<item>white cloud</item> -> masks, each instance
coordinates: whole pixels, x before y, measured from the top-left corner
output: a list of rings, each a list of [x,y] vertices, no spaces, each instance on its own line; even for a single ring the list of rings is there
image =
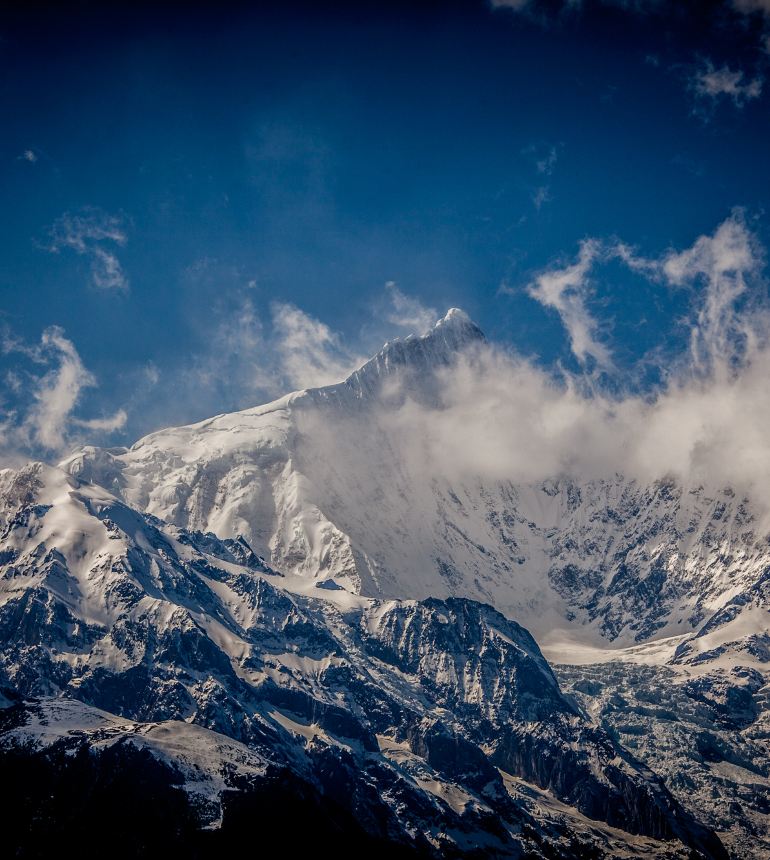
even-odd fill
[[[729,98],[736,107],[743,107],[745,103],[761,96],[763,82],[762,78],[758,77],[748,80],[745,76],[743,71],[738,69],[734,70],[725,65],[716,68],[711,61],[706,61],[694,75],[691,82],[694,91],[699,97],[715,100],[723,98]]]
[[[735,212],[711,233],[697,238],[691,247],[647,260],[620,244],[584,241],[576,261],[567,267],[550,269],[536,288],[555,306],[583,288],[592,265],[609,259],[626,260],[662,288],[688,288],[692,304],[689,328],[696,348],[667,365],[660,388],[642,395],[603,388],[583,373],[553,372],[486,344],[463,356],[457,366],[441,371],[441,406],[437,409],[408,401],[395,415],[384,410],[379,418],[393,435],[395,446],[410,457],[410,468],[454,480],[472,480],[480,476],[490,480],[532,482],[563,476],[585,479],[611,478],[618,473],[645,482],[672,477],[686,486],[703,486],[716,490],[728,485],[753,497],[770,519],[770,386],[770,308],[762,297],[764,253],[739,210]]]
[[[739,352],[746,349],[753,336],[746,326],[747,319],[735,312],[736,305],[747,290],[748,281],[757,279],[764,260],[756,239],[748,229],[743,211],[737,208],[710,236],[702,236],[689,248],[681,252],[671,251],[657,259],[648,259],[637,254],[632,247],[616,240],[605,242],[593,237],[581,242],[578,258],[571,264],[547,268],[537,275],[528,288],[529,295],[545,307],[554,309],[560,316],[569,337],[572,353],[584,365],[590,356],[602,369],[610,370],[613,364],[609,347],[598,339],[600,325],[589,310],[587,301],[591,294],[591,273],[596,265],[617,260],[638,274],[652,281],[663,281],[674,287],[703,285],[690,331],[690,367],[701,373],[723,371],[740,358]]]
[[[411,333],[423,334],[435,324],[441,315],[434,308],[426,306],[417,299],[402,292],[392,280],[385,284],[393,308],[387,314],[387,322],[407,330]]]
[[[26,149],[19,157],[18,155],[19,160],[23,160],[32,163],[36,163],[38,160],[38,156],[32,149]]]
[[[51,240],[48,249],[54,253],[58,253],[63,249],[70,249],[90,259],[92,284],[99,289],[125,291],[129,286],[129,281],[114,250],[115,246],[122,247],[128,242],[124,218],[108,214],[96,209],[85,209],[79,214],[66,213],[56,220],[50,231]]]
[[[43,333],[41,344],[43,352],[51,355],[59,364],[38,380],[33,391],[34,404],[30,410],[24,425],[33,440],[48,450],[59,451],[63,449],[70,416],[83,388],[95,385],[95,380],[91,373],[84,367],[72,342],[65,338],[62,329],[50,328]]]
[[[602,244],[594,238],[582,241],[576,262],[569,265],[548,269],[540,273],[528,287],[528,294],[546,307],[554,309],[560,316],[569,338],[572,352],[583,365],[590,356],[600,367],[609,368],[613,364],[609,349],[598,340],[598,325],[587,307],[587,300],[590,294],[589,274],[594,264],[603,254]]]
[[[763,255],[756,240],[748,230],[743,212],[737,209],[711,236],[700,236],[690,249],[680,252],[671,252],[662,260],[662,270],[669,282],[675,286],[702,282],[704,286],[696,317],[691,328],[691,345],[693,368],[700,372],[727,373],[731,365],[742,358],[741,354],[752,340],[757,321],[736,312],[736,305],[746,292],[749,279],[758,277],[763,263]]]
[[[191,420],[186,410],[195,407],[194,418],[201,418],[214,411],[242,409],[279,397],[289,391],[326,385],[341,381],[365,360],[345,347],[340,338],[328,325],[288,303],[273,302],[264,320],[257,307],[254,289],[248,285],[213,308],[205,330],[204,348],[176,373],[165,374],[162,384],[174,387],[177,403],[181,410],[180,420]],[[150,381],[159,385],[160,378],[156,368]]]
[[[24,372],[14,370],[5,376],[6,389],[15,396],[5,400],[19,404],[13,411],[6,411],[6,418],[1,427],[0,451],[4,458],[34,455],[44,452],[58,455],[64,453],[79,440],[73,429],[77,427],[103,433],[112,432],[123,427],[127,417],[125,411],[120,410],[112,416],[88,419],[80,418],[74,414],[80,400],[82,391],[97,384],[96,379],[84,365],[73,343],[66,338],[61,328],[54,326],[44,331],[39,345],[31,347],[6,334],[3,341],[3,352],[20,354],[32,363],[34,369]],[[30,392],[28,400],[19,401],[19,396],[26,391]]]
[[[308,315],[295,306],[284,303],[273,303],[272,310],[275,344],[280,360],[282,374],[292,387],[300,389],[328,385],[342,380],[364,362],[364,358],[352,355],[342,344],[340,338],[324,323]]]
[[[112,415],[102,418],[84,419],[72,418],[72,424],[76,426],[95,431],[106,433],[112,433],[124,427],[127,419],[127,414],[125,410],[120,409]]]

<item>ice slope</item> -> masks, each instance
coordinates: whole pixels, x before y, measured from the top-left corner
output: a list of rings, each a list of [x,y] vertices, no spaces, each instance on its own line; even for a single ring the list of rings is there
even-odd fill
[[[491,856],[622,856],[681,856],[685,845],[699,857],[726,857],[715,837],[669,794],[663,783],[565,697],[530,633],[490,607],[467,600],[386,601],[355,595],[327,581],[280,573],[265,564],[244,541],[180,529],[131,509],[106,490],[40,463],[0,475],[0,686],[31,701],[0,717],[3,749],[26,749],[25,744],[106,755],[117,741],[139,747],[175,767],[209,823],[219,821],[225,789],[256,790],[268,772],[286,774],[343,804],[377,837],[421,846],[430,853],[465,852],[482,844]],[[539,803],[540,792],[547,792],[554,802]],[[79,701],[89,708],[59,701],[62,697]]]
[[[441,374],[451,373],[457,357],[483,347],[484,336],[462,311],[452,310],[426,336],[393,341],[342,384],[291,394],[271,404],[151,434],[128,449],[82,449],[62,464],[69,473],[107,487],[133,506],[184,528],[212,531],[223,538],[242,534],[274,567],[303,577],[333,579],[352,592],[385,598],[467,597],[486,602],[525,625],[557,653],[567,642],[590,648],[621,648],[676,637],[682,642],[700,633],[712,618],[738,612],[744,599],[760,609],[734,625],[736,648],[746,657],[745,638],[755,637],[754,653],[768,637],[767,601],[755,590],[770,566],[770,546],[748,501],[727,488],[683,487],[665,480],[646,487],[622,477],[579,483],[559,477],[533,486],[477,479],[452,482],[441,474],[426,474],[412,441],[406,444],[393,417],[409,399],[440,412],[442,401]],[[714,650],[705,639],[676,659]]]

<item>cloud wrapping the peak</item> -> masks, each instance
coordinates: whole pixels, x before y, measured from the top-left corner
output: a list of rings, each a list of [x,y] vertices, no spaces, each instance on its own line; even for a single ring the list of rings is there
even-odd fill
[[[120,216],[110,215],[97,209],[87,209],[78,214],[65,213],[56,220],[51,229],[48,250],[55,254],[65,249],[71,249],[79,255],[89,258],[91,265],[91,280],[94,287],[103,290],[127,291],[129,287],[129,281],[115,252],[114,246],[123,247],[127,242],[125,219]]]
[[[614,479],[618,474],[645,484],[673,478],[685,487],[703,486],[715,493],[727,485],[752,497],[765,518],[757,527],[770,528],[770,386],[770,314],[763,288],[764,253],[739,209],[709,234],[698,237],[690,247],[646,260],[621,243],[585,240],[575,263],[542,273],[533,289],[534,297],[561,312],[577,353],[590,356],[596,347],[581,299],[591,267],[612,258],[633,266],[662,289],[687,289],[691,302],[689,327],[692,350],[666,365],[659,388],[639,394],[619,386],[601,386],[585,368],[578,373],[549,369],[488,344],[476,344],[450,368],[439,370],[440,408],[408,401],[395,413],[383,408],[379,418],[415,472],[429,482],[439,475],[452,482],[484,480],[536,483],[562,477],[584,480]]]

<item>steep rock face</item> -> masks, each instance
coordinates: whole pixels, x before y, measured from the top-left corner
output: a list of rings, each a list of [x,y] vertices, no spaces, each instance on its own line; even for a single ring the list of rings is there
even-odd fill
[[[624,646],[672,636],[690,636],[755,590],[770,567],[770,544],[750,502],[727,488],[682,487],[665,480],[646,487],[620,476],[578,484],[565,478],[527,486],[470,477],[451,479],[425,463],[419,440],[403,432],[410,404],[441,413],[445,386],[459,357],[471,361],[484,336],[461,311],[452,311],[424,337],[395,341],[339,385],[295,393],[268,405],[153,434],[128,449],[83,449],[63,465],[72,474],[105,486],[129,504],[179,526],[232,538],[240,534],[275,567],[287,573],[335,581],[360,594],[384,598],[468,597],[491,605],[526,624],[539,639],[564,628],[575,642]],[[766,659],[769,620],[758,615],[753,648],[758,660]],[[756,605],[767,607],[766,594]]]
[[[557,666],[559,680],[614,737],[659,774],[675,797],[697,811],[705,824],[717,831],[734,858],[770,858],[770,728],[770,688],[765,677],[753,669],[735,667],[728,671],[715,670],[692,678],[668,667],[623,664],[618,662],[596,666]]]
[[[641,775],[638,764],[603,731],[587,723],[579,709],[562,695],[555,677],[529,633],[490,608],[461,598],[444,601],[432,600],[412,605],[397,604],[377,613],[375,622],[365,616],[366,633],[374,636],[375,652],[380,658],[418,676],[434,702],[433,710],[452,712],[476,743],[480,742],[492,762],[502,770],[549,790],[588,816],[624,829],[664,839],[681,838],[692,840],[715,854],[719,850],[708,834],[680,809],[674,817],[668,792],[650,770]],[[447,756],[455,756],[453,746]]]
[[[293,774],[342,804],[378,838],[418,841],[427,849],[465,851],[483,835],[491,856],[517,856],[528,849],[542,853],[545,835],[565,844],[570,823],[556,817],[545,827],[505,780],[518,777],[550,791],[573,809],[633,833],[688,846],[702,857],[721,857],[721,845],[675,802],[652,773],[643,768],[564,696],[530,634],[494,610],[467,600],[384,602],[359,597],[329,583],[276,573],[243,541],[184,531],[133,511],[105,490],[37,464],[3,478],[2,578],[0,582],[0,682],[24,697],[68,696],[106,713],[57,719],[65,728],[52,738],[67,735],[68,719],[109,723],[113,736],[148,735],[132,725],[162,722],[173,735],[191,726],[232,739],[226,742],[197,737],[196,744],[248,750],[251,773],[266,766]],[[237,783],[238,767],[225,766],[212,752],[204,797],[215,819],[223,788]],[[48,717],[11,730],[8,743],[30,737],[45,745],[55,704],[46,704]]]

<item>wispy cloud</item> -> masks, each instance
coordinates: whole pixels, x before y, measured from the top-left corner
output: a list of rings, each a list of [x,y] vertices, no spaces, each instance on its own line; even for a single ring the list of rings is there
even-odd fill
[[[601,368],[609,368],[613,364],[610,352],[598,337],[598,324],[588,309],[587,301],[591,290],[589,276],[594,263],[603,253],[602,243],[594,239],[582,241],[576,261],[563,267],[554,267],[541,272],[528,287],[528,294],[543,305],[556,311],[560,317],[569,337],[571,350],[583,365],[590,356]]]
[[[269,401],[290,391],[340,382],[365,359],[345,346],[339,334],[327,324],[289,303],[272,301],[265,309],[258,301],[260,292],[255,284],[237,289],[213,307],[201,340],[202,348],[187,360],[183,366],[161,378],[156,368],[147,368],[146,375],[163,390],[172,385],[180,412],[179,420],[204,417],[211,412],[246,408]],[[156,394],[146,385],[149,394],[156,401]]]
[[[90,260],[92,285],[99,289],[125,291],[129,288],[129,282],[115,251],[116,247],[123,247],[127,242],[126,221],[124,217],[108,214],[97,209],[89,208],[77,214],[67,213],[58,218],[51,228],[48,250],[56,254],[67,248]]]
[[[713,101],[728,99],[738,108],[743,107],[747,102],[759,98],[762,92],[763,80],[760,76],[748,80],[742,70],[732,69],[726,65],[716,68],[711,61],[705,61],[700,68],[696,70],[691,80],[691,85],[696,95],[702,99],[707,99]]]
[[[654,15],[682,20],[684,10],[665,0],[597,0],[593,3],[576,0],[487,0],[492,11],[504,10],[548,26],[564,21],[565,17],[602,6],[616,9],[638,16]],[[744,71],[731,69],[727,64],[717,68],[707,61],[690,79],[689,84],[702,99],[729,99],[739,107],[760,96],[764,82],[762,76],[748,77]],[[770,22],[770,0],[724,0],[723,4],[704,4],[703,14],[711,17],[715,28],[723,28],[730,20],[729,10],[734,13],[732,24],[743,30],[746,16],[764,19],[765,26],[761,28],[760,41],[761,49],[770,54],[770,33],[767,26]],[[643,57],[646,64],[658,67],[663,64],[660,56],[649,52]],[[602,100],[611,101],[617,90],[612,87],[602,96]]]
[[[552,369],[486,344],[461,357],[456,366],[440,371],[440,409],[409,401],[396,413],[383,409],[380,419],[392,434],[392,446],[409,458],[409,468],[427,480],[438,474],[450,480],[538,481],[565,476],[590,480],[620,475],[646,482],[673,477],[686,486],[704,486],[713,491],[728,486],[751,496],[769,516],[762,527],[770,526],[770,458],[766,429],[770,420],[770,313],[763,282],[765,255],[742,212],[735,211],[711,233],[698,237],[690,247],[644,259],[613,240],[583,242],[577,260],[567,266],[553,266],[535,288],[554,305],[562,307],[566,296],[580,294],[592,265],[611,259],[626,261],[662,289],[687,288],[690,301],[689,327],[693,348],[666,365],[657,389],[637,394],[620,385],[603,385],[585,369],[573,374],[562,367]],[[576,332],[592,326],[579,302],[573,312],[581,324],[571,332],[579,352],[595,347],[589,331],[588,346],[581,345]]]
[[[422,334],[435,324],[440,315],[434,308],[426,306],[416,297],[407,295],[398,288],[395,282],[391,281],[385,285],[392,306],[387,315],[388,322],[411,333]]]
[[[293,388],[319,387],[340,381],[364,362],[364,357],[354,355],[344,347],[339,336],[324,323],[310,316],[295,306],[284,303],[273,303],[272,311],[275,345],[280,358],[282,374]]]
[[[110,416],[83,418],[76,414],[83,390],[97,385],[96,378],[84,365],[74,345],[59,327],[54,326],[44,330],[39,344],[30,346],[6,332],[2,341],[2,351],[7,355],[16,354],[27,361],[27,367],[10,370],[4,380],[6,390],[1,396],[7,407],[10,402],[16,404],[15,408],[6,408],[4,420],[0,425],[0,454],[5,459],[44,454],[61,455],[81,439],[76,427],[104,434],[120,429],[126,424],[127,415],[122,409]]]
[[[198,354],[182,373],[182,388],[194,390],[199,401],[209,399],[212,404],[226,402],[237,408],[254,405],[262,399],[280,396],[288,391],[322,386],[342,381],[369,357],[346,344],[339,333],[328,324],[290,303],[273,301],[266,313],[260,313],[257,306],[256,281],[253,286],[238,293],[235,300],[213,309],[212,319],[206,333],[206,350]],[[387,282],[384,293],[386,303],[376,311],[378,325],[364,338],[372,351],[378,344],[380,335],[392,336],[394,327],[401,332],[422,334],[435,324],[441,314],[399,289],[394,282]]]
[[[747,291],[749,280],[758,276],[765,257],[756,239],[748,229],[743,211],[738,209],[716,229],[713,235],[699,237],[692,247],[682,252],[669,252],[661,261],[662,272],[669,283],[674,286],[703,284],[701,298],[691,330],[691,354],[693,368],[702,374],[711,373],[717,375],[729,373],[730,367],[741,361],[753,338],[756,322],[747,316],[736,312],[736,306]]]
[[[746,347],[750,337],[747,327],[748,318],[735,313],[736,304],[746,293],[749,280],[757,278],[764,256],[755,237],[748,228],[743,210],[737,209],[709,236],[702,236],[689,248],[683,251],[670,251],[658,258],[647,258],[636,253],[632,247],[615,239],[610,241],[590,238],[581,242],[577,259],[568,265],[558,264],[539,272],[527,289],[530,296],[544,306],[558,312],[568,336],[573,354],[584,366],[590,356],[602,370],[611,370],[613,363],[609,346],[599,338],[601,323],[589,312],[588,301],[592,294],[592,274],[594,267],[615,260],[650,281],[664,283],[673,288],[686,286],[696,289],[703,284],[696,316],[691,320],[690,337],[691,345],[690,368],[703,374],[723,372],[741,357],[735,350]],[[501,292],[512,292],[507,286]]]
[[[36,163],[38,160],[38,155],[34,150],[30,149],[26,149],[18,156],[18,160],[22,160],[31,163]]]
[[[583,0],[489,0],[489,4],[492,9],[506,9],[514,12],[534,14],[542,20],[547,21],[555,14],[557,15],[581,10],[585,4]],[[638,13],[645,13],[665,8],[666,0],[598,0],[602,5],[624,9]]]

